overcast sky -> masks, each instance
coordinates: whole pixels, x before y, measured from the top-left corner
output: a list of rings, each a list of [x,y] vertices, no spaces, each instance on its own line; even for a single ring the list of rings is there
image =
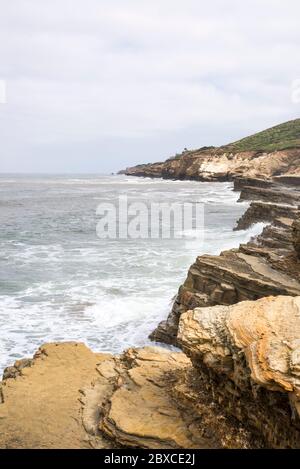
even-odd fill
[[[300,103],[294,103],[291,98],[292,82],[300,78],[300,0],[211,0],[207,2],[196,0],[17,0],[0,0],[0,79],[6,80],[6,104],[0,104],[0,172],[111,172],[136,163],[162,160],[184,149],[226,143],[275,124],[300,116]]]

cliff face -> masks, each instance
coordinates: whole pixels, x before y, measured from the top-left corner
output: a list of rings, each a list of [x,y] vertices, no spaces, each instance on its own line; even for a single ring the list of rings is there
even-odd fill
[[[211,308],[198,308],[183,314],[180,321],[178,339],[182,346],[203,378],[202,382],[208,394],[224,406],[228,412],[243,422],[247,421],[249,427],[258,432],[265,440],[268,446],[281,448],[300,447],[300,299],[280,296],[267,298],[253,302],[242,302],[234,306],[218,306]]]
[[[300,192],[296,186],[292,185],[287,186],[277,182],[265,181],[262,188],[259,187],[260,180],[243,179],[239,178],[236,185],[241,192],[240,200],[252,199],[255,193],[255,200],[237,223],[236,229],[245,229],[257,222],[263,222],[267,224],[260,235],[246,244],[241,245],[237,248],[222,252],[219,256],[207,255],[199,256],[189,270],[185,281],[179,290],[171,311],[167,319],[162,321],[150,337],[154,340],[173,344],[177,344],[177,335],[178,325],[181,314],[190,309],[198,307],[221,305],[230,305],[246,300],[255,300],[266,296],[277,295],[300,295],[299,231],[299,225],[300,213],[298,209],[300,202]]]
[[[295,119],[237,141],[220,147],[203,147],[198,150],[186,151],[164,162],[140,165],[121,171],[122,174],[150,177],[158,177],[176,179],[190,179],[202,181],[218,181],[231,180],[237,177],[266,179],[278,176],[295,180],[300,177],[300,119]]]
[[[164,162],[141,165],[126,169],[123,173],[127,175],[149,177],[161,177],[167,179],[186,179],[202,181],[221,181],[232,180],[238,177],[262,178],[261,179],[274,177],[279,174],[288,176],[295,175],[300,176],[300,149],[295,149],[270,152],[268,153],[260,151],[234,152],[226,151],[226,149],[219,148],[214,150],[195,151],[185,152],[178,157],[172,158]]]

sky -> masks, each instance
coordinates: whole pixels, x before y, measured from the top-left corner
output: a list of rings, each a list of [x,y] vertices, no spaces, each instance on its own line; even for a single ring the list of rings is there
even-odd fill
[[[300,86],[300,0],[211,0],[207,3],[196,0],[26,0],[0,1],[0,79],[6,88],[5,102],[0,100],[0,172],[75,173],[109,173],[139,163],[163,160],[183,150],[227,143],[285,121],[300,117],[300,99],[293,99],[293,87]]]

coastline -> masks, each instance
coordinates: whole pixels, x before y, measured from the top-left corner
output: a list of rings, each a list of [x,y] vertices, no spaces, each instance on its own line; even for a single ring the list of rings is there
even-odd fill
[[[218,256],[201,255],[190,268],[186,280],[181,287],[169,317],[152,333],[152,339],[178,345],[183,352],[173,352],[157,347],[131,348],[120,355],[95,354],[79,343],[58,343],[42,345],[32,359],[20,360],[6,370],[1,386],[0,423],[0,446],[18,448],[170,448],[296,448],[300,446],[300,359],[298,340],[300,333],[300,302],[298,206],[300,193],[295,185],[276,180],[261,180],[248,178],[236,178],[235,189],[241,191],[240,200],[253,200],[245,213],[237,223],[237,229],[247,228],[257,222],[267,223],[262,233],[248,243],[222,253]],[[62,411],[59,423],[50,416]],[[49,387],[45,382],[52,377],[53,381]],[[41,416],[44,422],[43,429],[39,425]],[[76,424],[67,431],[75,417]]]
[[[267,223],[260,235],[246,243],[226,251],[217,256],[206,255],[198,256],[196,261],[189,269],[186,280],[180,287],[172,309],[167,319],[161,323],[150,336],[152,340],[176,344],[179,319],[181,314],[197,307],[206,307],[220,305],[230,306],[241,301],[254,300],[267,296],[285,295],[300,296],[300,284],[299,261],[294,249],[293,238],[293,223],[299,218],[300,192],[294,185],[288,185],[264,180],[260,189],[260,181],[256,179],[252,181],[248,178],[243,182],[240,177],[236,182],[235,190],[241,190],[240,200],[251,200],[250,206],[236,224],[236,230],[247,229],[256,223]],[[267,183],[271,188],[265,189]]]

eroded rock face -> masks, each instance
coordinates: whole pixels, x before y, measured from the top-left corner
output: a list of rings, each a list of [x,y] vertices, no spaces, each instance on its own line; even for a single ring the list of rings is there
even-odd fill
[[[203,307],[219,305],[230,305],[247,300],[255,300],[266,296],[279,295],[290,295],[295,296],[300,295],[300,280],[291,276],[292,268],[284,264],[281,251],[274,252],[273,247],[251,244],[242,247],[238,250],[224,251],[220,256],[205,255],[199,256],[194,264],[190,267],[187,278],[180,288],[171,312],[166,321],[162,322],[150,336],[153,340],[176,344],[177,340],[178,324],[180,317],[185,311],[199,307]]]
[[[293,230],[292,233],[293,245],[298,258],[300,259],[300,218],[298,218],[293,222],[292,229]]]
[[[288,182],[292,179],[291,183],[282,184],[280,177],[276,177],[266,180],[246,178],[237,178],[234,183],[234,190],[240,190],[240,201],[248,200],[252,201],[245,213],[237,223],[236,229],[247,229],[253,224],[259,222],[273,222],[276,218],[281,217],[289,218],[293,219],[297,218],[299,213],[298,208],[300,205],[300,193],[299,186],[294,184],[296,177],[292,178],[287,178]]]
[[[233,152],[221,148],[187,151],[177,157],[168,159],[164,162],[140,165],[121,171],[127,175],[150,177],[160,177],[168,179],[186,179],[204,181],[221,181],[232,180],[238,177],[250,178],[267,179],[278,175],[299,176],[300,158],[300,149],[269,152],[253,151]]]
[[[121,364],[126,368],[117,367],[115,381],[115,389],[105,406],[99,426],[100,430],[120,445],[127,447],[154,448],[206,448],[214,446],[212,439],[203,437],[195,424],[195,418],[189,410],[182,412],[172,397],[172,387],[177,380],[177,374],[190,366],[190,362],[183,353],[170,353],[162,349],[148,347],[140,350],[130,349],[121,356]],[[99,370],[101,374],[101,365]]]
[[[217,404],[207,400],[198,385],[198,374],[185,354],[172,352],[156,347],[147,347],[140,349],[129,349],[120,356],[93,353],[82,344],[73,343],[45,344],[38,351],[28,367],[23,367],[18,374],[7,375],[0,387],[0,448],[7,448],[171,448],[242,448],[263,447],[263,441],[253,436],[242,423],[227,417]]]
[[[251,429],[262,435],[268,446],[282,448],[290,447],[295,448],[300,446],[300,297],[295,298],[280,296],[261,299],[255,302],[246,301],[233,306],[218,306],[206,308],[197,308],[182,315],[180,319],[178,338],[184,350],[190,357],[204,379],[203,385],[212,398],[222,404],[228,413],[247,423]]]
[[[185,281],[179,290],[171,311],[166,320],[161,322],[149,337],[154,341],[176,344],[179,317],[186,311],[198,307],[221,305],[230,305],[246,300],[253,300],[272,295],[300,295],[300,270],[299,266],[300,244],[300,225],[299,221],[300,192],[294,184],[287,186],[274,181],[248,177],[236,179],[235,189],[241,190],[242,199],[254,198],[259,200],[253,201],[237,223],[235,230],[246,229],[259,222],[265,224],[260,235],[235,249],[225,251],[218,256],[206,255],[199,256],[189,270]]]
[[[255,202],[251,202],[250,206],[238,221],[236,227],[233,229],[238,230],[242,230],[250,228],[254,224],[260,222],[273,222],[277,218],[286,218],[295,219],[298,215],[299,211],[295,206],[291,206],[282,204],[277,204],[257,201]]]
[[[240,201],[245,200],[259,201],[268,203],[286,205],[298,207],[300,200],[300,192],[294,188],[292,189],[282,185],[276,184],[272,184],[271,188],[267,188],[251,186],[243,186],[240,196]]]

